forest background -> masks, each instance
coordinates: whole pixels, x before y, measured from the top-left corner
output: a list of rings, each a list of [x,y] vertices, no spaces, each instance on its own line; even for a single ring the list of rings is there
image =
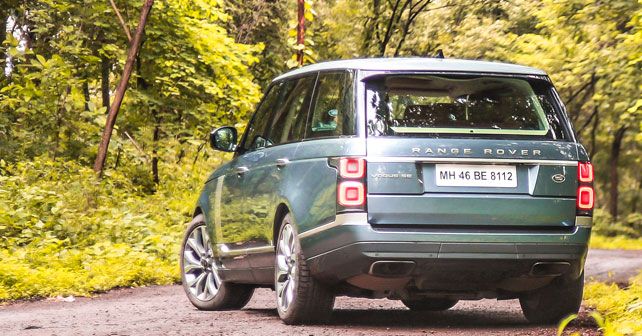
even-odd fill
[[[440,49],[447,57],[512,62],[537,67],[548,72],[562,97],[579,138],[590,152],[596,173],[595,246],[642,248],[642,2],[635,0],[588,1],[486,0],[317,0],[305,2],[306,38],[304,46],[296,43],[296,2],[292,0],[156,0],[148,21],[128,89],[119,114],[102,178],[92,171],[108,107],[123,70],[130,38],[138,23],[142,0],[0,0],[0,61],[0,301],[49,296],[92,293],[116,287],[172,283],[178,281],[178,245],[206,175],[229,156],[213,152],[207,146],[208,133],[216,126],[233,125],[242,131],[262,93],[273,77],[297,66],[296,54],[302,50],[306,64],[327,60],[361,57],[434,56]]]

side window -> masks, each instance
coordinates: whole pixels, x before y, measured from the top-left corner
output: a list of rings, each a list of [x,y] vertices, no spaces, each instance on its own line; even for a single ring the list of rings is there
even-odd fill
[[[266,135],[266,130],[272,114],[271,111],[273,111],[277,105],[283,88],[283,84],[278,84],[273,86],[269,89],[247,128],[246,133],[242,147],[244,151],[251,151],[271,145]]]
[[[315,95],[314,109],[307,127],[306,138],[310,138],[331,137],[355,134],[355,121],[353,91],[353,77],[351,72],[343,72],[339,73],[319,73],[317,88]]]
[[[315,79],[316,76],[308,76],[286,83],[287,88],[281,96],[280,101],[274,112],[269,129],[269,140],[274,145],[290,142],[298,141],[303,138],[306,120]]]

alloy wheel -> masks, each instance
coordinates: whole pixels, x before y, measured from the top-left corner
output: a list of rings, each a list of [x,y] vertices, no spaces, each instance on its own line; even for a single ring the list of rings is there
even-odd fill
[[[297,255],[294,232],[290,224],[286,224],[279,238],[277,249],[277,268],[276,285],[277,303],[282,311],[287,311],[294,300],[297,282],[297,266],[296,257]]]
[[[186,240],[183,255],[183,270],[185,282],[191,294],[197,299],[203,301],[211,300],[218,292],[222,283],[218,273],[218,269],[213,254],[208,233],[204,224],[196,227],[189,235],[188,239]]]

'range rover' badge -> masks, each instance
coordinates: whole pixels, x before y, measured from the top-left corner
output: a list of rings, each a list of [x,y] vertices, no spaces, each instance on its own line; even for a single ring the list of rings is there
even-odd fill
[[[556,174],[552,176],[552,180],[557,183],[563,183],[565,180],[565,175],[563,174]]]

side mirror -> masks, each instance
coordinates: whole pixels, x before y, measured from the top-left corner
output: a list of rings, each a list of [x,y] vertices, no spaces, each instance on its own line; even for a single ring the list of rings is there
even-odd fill
[[[225,126],[213,130],[210,134],[210,144],[213,149],[222,151],[227,152],[235,152],[237,145],[237,132],[235,128],[229,126]]]

